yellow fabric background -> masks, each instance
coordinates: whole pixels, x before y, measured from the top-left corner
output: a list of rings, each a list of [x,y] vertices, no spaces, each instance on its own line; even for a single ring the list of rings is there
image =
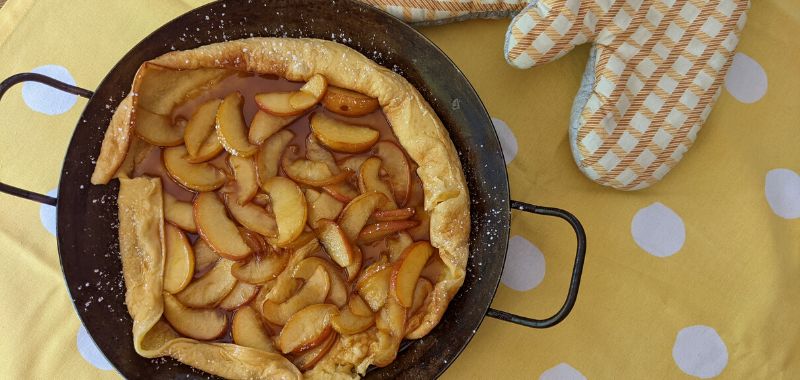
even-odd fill
[[[783,219],[773,213],[764,196],[765,173],[778,167],[800,172],[800,41],[800,2],[780,0],[755,1],[738,50],[755,59],[766,71],[770,83],[766,95],[756,103],[744,105],[725,91],[692,150],[662,183],[638,193],[623,193],[603,188],[582,177],[572,161],[567,136],[569,112],[589,50],[585,46],[552,64],[521,72],[505,64],[501,49],[508,20],[476,21],[421,29],[456,62],[479,92],[491,115],[508,123],[521,147],[509,170],[514,199],[565,208],[580,216],[589,237],[589,250],[579,302],[569,318],[555,328],[536,331],[487,318],[464,353],[443,376],[448,379],[475,378],[531,379],[560,363],[567,363],[591,379],[624,378],[690,378],[675,363],[671,354],[678,330],[691,325],[713,326],[727,347],[728,361],[719,378],[800,378],[800,275],[800,219]],[[0,378],[119,378],[115,371],[101,371],[82,358],[75,345],[79,323],[61,277],[55,238],[42,227],[39,204],[0,194],[0,331],[5,332],[0,349]],[[0,78],[50,63],[67,67],[79,86],[92,89],[127,50],[161,24],[205,1],[100,1],[10,0],[0,11]],[[0,104],[0,181],[42,193],[56,188],[63,155],[85,99],[63,115],[49,116],[32,111],[22,100],[20,85],[9,91]],[[540,248],[546,259],[546,274],[540,286],[523,293],[501,285],[492,307],[541,318],[557,310],[565,295],[574,246],[572,232],[565,223],[545,218],[514,214],[511,234],[523,236]],[[637,211],[658,201],[682,217],[687,238],[680,252],[664,259],[646,253],[631,237],[631,220]]]

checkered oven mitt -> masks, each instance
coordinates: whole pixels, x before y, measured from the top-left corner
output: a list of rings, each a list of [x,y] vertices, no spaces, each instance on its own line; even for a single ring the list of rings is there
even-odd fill
[[[496,1],[490,0],[361,0],[382,8],[409,22],[432,22],[475,17],[502,17],[519,11],[512,21],[506,36],[505,55],[508,62],[517,68],[527,68],[557,59],[583,43],[592,42],[591,55],[572,109],[570,137],[573,154],[580,169],[595,182],[622,190],[635,190],[645,188],[659,181],[682,157],[691,146],[719,94],[750,5],[750,0],[534,0],[526,6],[515,0]]]

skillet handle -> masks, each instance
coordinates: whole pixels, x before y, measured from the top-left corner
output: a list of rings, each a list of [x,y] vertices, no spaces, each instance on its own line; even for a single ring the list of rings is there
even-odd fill
[[[570,213],[561,209],[538,206],[522,202],[511,200],[511,208],[542,215],[558,217],[568,222],[573,228],[577,237],[577,250],[570,284],[567,296],[565,302],[559,311],[551,317],[541,320],[533,319],[490,308],[487,312],[487,316],[532,328],[546,328],[551,327],[561,322],[571,311],[576,301],[585,258],[586,248],[586,236],[583,227],[576,217]]]
[[[81,96],[88,99],[92,97],[93,92],[76,86],[73,86],[44,75],[33,73],[21,73],[11,76],[0,83],[0,99],[5,94],[7,90],[16,84],[28,81],[38,82],[62,91]],[[57,202],[57,199],[49,196],[40,194],[19,188],[0,182],[0,192],[50,205],[55,206]]]

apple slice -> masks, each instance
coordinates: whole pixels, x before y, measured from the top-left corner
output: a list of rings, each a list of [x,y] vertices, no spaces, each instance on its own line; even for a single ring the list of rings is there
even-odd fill
[[[283,177],[271,177],[262,184],[262,189],[270,196],[272,209],[276,219],[278,232],[278,236],[274,243],[278,246],[283,246],[290,243],[294,240],[303,232],[307,218],[307,205],[302,190],[292,181]]]
[[[350,90],[332,86],[328,86],[328,90],[322,100],[322,103],[326,109],[341,115],[354,117],[368,114],[376,110],[379,106],[378,100]]]
[[[338,338],[337,334],[329,334],[327,338],[320,344],[299,354],[299,355],[292,360],[292,362],[299,370],[304,371],[310,370],[312,368],[327,354],[334,345]]]
[[[247,125],[245,123],[242,109],[244,100],[240,92],[234,92],[225,97],[220,105],[216,115],[216,124],[215,126],[218,138],[226,151],[234,156],[249,157],[257,152],[258,146],[250,143],[248,139]]]
[[[261,252],[254,255],[246,262],[238,262],[233,265],[232,270],[232,275],[242,282],[253,284],[261,284],[273,279],[285,269],[289,260],[289,255],[284,253],[280,253],[270,250],[270,252]]]
[[[252,252],[251,248],[248,246],[240,234],[236,224],[228,218],[226,211],[225,206],[215,193],[204,192],[199,194],[195,197],[194,204],[194,213],[195,221],[199,234],[209,245],[212,249],[220,255],[231,260],[241,260],[249,256]]]
[[[163,275],[163,287],[164,291],[173,294],[178,292],[185,288],[190,282],[194,273],[194,255],[191,244],[184,233],[177,227],[167,222],[164,226],[165,252]]]
[[[311,227],[315,229],[318,227],[318,222],[323,219],[335,220],[338,217],[344,206],[343,203],[326,193],[321,193],[312,189],[305,189],[305,197],[308,204],[308,222]]]
[[[252,119],[248,135],[249,142],[255,145],[259,145],[268,138],[297,119],[299,116],[276,116],[259,110]]]
[[[175,295],[181,303],[189,307],[199,308],[212,307],[218,304],[231,292],[236,285],[237,281],[235,277],[231,274],[231,269],[233,261],[223,259],[218,262],[210,271],[201,277],[193,281],[184,289]]]
[[[355,172],[353,173],[358,173],[362,164],[372,156],[364,155],[353,155],[345,158],[337,162],[337,166],[342,170],[349,170]]]
[[[398,220],[400,221],[379,222],[365,226],[358,235],[358,243],[369,244],[382,239],[398,232],[406,230],[417,226],[420,222],[416,220]]]
[[[323,342],[331,332],[331,328],[330,324],[332,316],[338,313],[338,309],[335,305],[325,304],[318,304],[308,306],[300,310],[287,321],[276,341],[277,346],[281,352],[286,353],[302,351],[316,346]]]
[[[324,148],[319,142],[313,134],[308,134],[306,141],[306,158],[310,160],[325,163],[333,175],[338,174],[341,170],[337,164],[333,154]],[[351,172],[357,172],[352,170],[351,170]]]
[[[134,131],[138,137],[152,145],[166,147],[171,147],[183,144],[183,137],[185,124],[181,123],[177,123],[173,124],[169,116],[153,113],[141,107],[137,107],[133,114],[133,119]]]
[[[233,316],[231,329],[233,342],[239,345],[259,349],[263,351],[277,353],[267,330],[262,323],[261,318],[257,311],[250,306],[246,306],[238,309]]]
[[[220,260],[220,257],[201,237],[194,242],[193,249],[195,260],[195,275],[206,271]]]
[[[227,326],[227,317],[216,310],[201,310],[189,308],[183,305],[174,297],[167,293],[163,293],[164,307],[164,316],[173,328],[184,336],[199,340],[212,340],[221,336],[225,333]]]
[[[289,250],[295,250],[300,248],[311,242],[312,240],[316,240],[316,237],[314,233],[310,231],[303,231],[300,236],[290,243],[280,247]]]
[[[407,247],[414,243],[414,241],[409,233],[405,231],[403,231],[387,238],[386,243],[389,255],[390,262],[394,262],[398,260]]]
[[[196,226],[194,220],[192,203],[179,201],[173,196],[167,192],[163,192],[164,213],[164,217],[166,221],[174,224],[184,230],[189,232],[196,233]]]
[[[190,163],[188,160],[189,156],[185,146],[179,146],[175,147],[167,148],[162,151],[162,159],[165,167],[169,175],[179,184],[188,189],[196,192],[211,191],[218,189],[224,184],[227,178],[223,172],[212,165],[208,163]]]
[[[239,205],[243,205],[251,200],[256,194],[259,188],[259,184],[257,178],[255,162],[251,157],[242,157],[230,155],[227,160],[228,164],[234,175],[235,180],[232,187],[231,192],[236,196],[236,201]]]
[[[351,265],[354,260],[354,251],[352,245],[345,235],[342,229],[334,222],[327,219],[323,219],[319,221],[316,231],[317,236],[325,250],[334,262],[343,268]]]
[[[353,335],[365,331],[374,324],[375,319],[372,315],[366,316],[361,316],[354,313],[348,308],[345,308],[337,314],[332,317],[331,324],[334,330],[343,335]]]
[[[373,213],[372,219],[377,222],[384,222],[406,220],[414,216],[417,211],[413,208],[401,208],[403,209],[385,210],[378,210]]]
[[[420,277],[417,282],[414,294],[412,306],[407,311],[407,322],[404,336],[407,336],[421,325],[427,313],[428,306],[431,301],[431,297],[433,289],[431,282],[424,278]]]
[[[283,152],[294,137],[294,133],[288,130],[281,130],[266,140],[261,146],[256,156],[256,163],[258,178],[262,185],[271,177],[277,176]]]
[[[274,217],[267,212],[264,207],[259,206],[253,203],[249,203],[241,205],[236,201],[231,199],[234,197],[230,194],[225,194],[225,203],[228,209],[235,220],[248,229],[267,237],[276,237],[278,234],[277,223]]]
[[[222,300],[218,306],[219,307],[226,310],[233,310],[249,302],[254,299],[258,292],[258,286],[242,282],[238,282],[228,295]]]
[[[359,274],[362,266],[363,260],[363,254],[361,250],[357,245],[353,245],[353,257],[350,264],[345,269],[348,277],[348,281],[354,281]]]
[[[215,133],[216,113],[222,101],[218,99],[212,99],[199,106],[189,120],[185,129],[183,137],[187,150],[192,160],[197,160],[199,156],[206,156],[210,154],[207,151],[221,151],[222,147]]]
[[[364,271],[356,286],[357,291],[372,310],[377,312],[385,303],[389,293],[390,281],[392,273],[392,268],[387,261],[384,260],[374,263]]]
[[[376,157],[370,157],[362,164],[359,170],[358,181],[358,185],[361,192],[364,193],[372,191],[376,191],[385,194],[388,200],[387,209],[396,209],[397,207],[391,188],[380,178],[380,174],[382,163],[381,159]]]
[[[378,141],[380,134],[377,130],[364,126],[346,123],[330,117],[322,113],[316,113],[312,115],[310,125],[312,132],[321,144],[332,150],[343,153],[361,153],[367,151]]]
[[[378,340],[374,347],[373,364],[379,367],[385,366],[394,361],[398,352],[400,344],[405,335],[406,313],[406,309],[400,305],[393,297],[389,297],[386,301],[385,306],[381,309],[376,318],[376,326],[378,330]]]
[[[327,81],[324,76],[315,73],[298,91],[288,92],[282,92],[260,93],[255,96],[255,101],[260,109],[275,116],[288,116],[299,115],[317,104],[323,97],[327,89]]]
[[[324,302],[329,292],[331,283],[329,277],[325,268],[318,267],[312,275],[300,289],[299,291],[282,303],[277,303],[270,299],[266,300],[262,306],[262,315],[269,321],[277,325],[285,325],[290,317],[307,306]]]
[[[357,197],[347,204],[342,211],[338,221],[340,226],[344,232],[349,241],[353,242],[357,240],[358,235],[371,215],[378,209],[384,206],[389,200],[383,193],[377,192],[367,192]]]
[[[373,149],[374,154],[382,160],[382,166],[388,175],[389,180],[396,202],[401,205],[405,205],[408,201],[411,190],[411,167],[406,155],[398,145],[390,141],[381,141],[377,143]]]
[[[281,161],[281,166],[285,174],[290,178],[295,181],[305,185],[319,187],[325,186],[344,181],[353,173],[349,172],[341,172],[337,174],[332,173],[327,164],[323,162],[315,161],[299,158],[297,146],[291,145],[285,151]]]
[[[342,202],[347,203],[351,201],[355,198],[360,195],[349,183],[345,182],[341,182],[335,184],[322,187],[323,190],[337,200]]]
[[[394,265],[391,277],[391,289],[399,304],[404,307],[412,307],[414,295],[416,285],[422,271],[435,250],[433,248],[428,241],[421,241],[413,244],[406,249],[398,260]]]
[[[374,313],[373,312],[361,297],[360,295],[356,294],[351,294],[348,304],[348,309],[354,314],[358,316],[365,317],[373,317]]]
[[[319,266],[326,270],[330,280],[330,289],[327,298],[330,302],[340,307],[347,303],[349,289],[348,285],[341,276],[341,270],[337,268],[327,261],[318,257],[308,257],[301,261],[293,268],[291,276],[295,278],[302,279],[308,281]]]
[[[278,275],[270,292],[266,295],[266,299],[270,300],[276,303],[282,303],[292,296],[301,285],[301,281],[291,277],[291,270],[285,270]],[[303,245],[297,248],[289,248],[291,252],[287,268],[293,268],[301,261],[306,258],[319,252],[321,248],[315,237]],[[291,244],[294,244],[302,238],[303,234],[299,239]]]

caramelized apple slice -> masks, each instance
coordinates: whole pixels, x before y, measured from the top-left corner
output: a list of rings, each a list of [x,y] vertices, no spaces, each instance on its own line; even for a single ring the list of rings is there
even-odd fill
[[[390,281],[392,273],[392,267],[384,260],[374,263],[366,269],[356,285],[356,289],[363,299],[369,306],[372,310],[377,312],[385,303],[389,293]]]
[[[241,205],[236,201],[231,199],[233,198],[231,194],[225,194],[225,203],[228,209],[235,220],[248,229],[267,237],[277,237],[277,223],[274,217],[267,212],[265,208],[252,203]]]
[[[353,245],[353,258],[350,265],[348,265],[345,269],[348,277],[348,281],[354,281],[358,275],[361,269],[363,261],[363,253],[357,245]]]
[[[433,286],[430,281],[429,281],[421,276],[417,281],[414,292],[411,307],[408,308],[408,312],[410,316],[415,314],[425,304],[429,301],[429,298],[433,289]]]
[[[228,164],[234,175],[235,180],[232,191],[235,195],[236,201],[239,205],[243,205],[251,200],[256,194],[259,188],[254,159],[230,155],[228,158]]]
[[[317,104],[323,97],[327,89],[327,81],[323,75],[315,74],[310,78],[306,84],[297,91],[289,92],[279,92],[263,93],[255,95],[255,101],[260,109],[275,116],[286,116],[299,115]]]
[[[338,183],[322,187],[323,190],[337,200],[341,202],[347,203],[351,201],[355,198],[360,195],[351,185],[345,182]]]
[[[299,291],[282,303],[277,303],[272,300],[267,300],[263,303],[262,310],[263,316],[269,321],[277,325],[285,325],[290,317],[307,306],[324,302],[330,289],[330,279],[325,268],[319,267],[300,289]]]
[[[215,306],[231,292],[235,286],[237,282],[236,278],[231,275],[231,269],[234,261],[226,260],[220,260],[210,271],[203,276],[193,281],[183,290],[175,295],[180,302],[188,307],[201,308]]]
[[[183,305],[174,297],[167,293],[163,293],[164,307],[164,316],[173,328],[182,335],[195,339],[202,340],[212,340],[217,338],[224,334],[227,326],[227,319],[225,315],[215,310],[201,310],[189,308]]]
[[[242,111],[243,103],[243,96],[238,92],[234,92],[225,97],[220,105],[216,115],[216,131],[220,142],[228,153],[235,156],[248,157],[256,153],[258,146],[250,143],[247,136],[247,129]]]
[[[197,159],[200,153],[205,145],[212,146],[214,150],[222,148],[215,133],[216,116],[221,100],[217,99],[212,99],[201,105],[194,113],[188,121],[183,137],[188,153],[192,159]]]
[[[196,232],[196,227],[193,215],[193,207],[191,203],[178,201],[176,198],[167,192],[163,192],[164,214],[164,218],[169,222],[179,227],[183,230],[194,233]]]
[[[319,142],[313,134],[308,134],[306,141],[306,158],[310,160],[324,163],[333,175],[338,174],[341,170],[337,164],[333,154],[324,148]],[[356,171],[350,170],[354,172]]]
[[[413,244],[406,249],[396,263],[395,262],[391,278],[391,289],[399,304],[404,307],[411,307],[413,304],[413,298],[416,285],[423,268],[433,253],[433,248],[428,241],[421,241]]]
[[[368,244],[380,240],[397,232],[403,231],[418,226],[420,221],[414,220],[400,220],[398,221],[380,222],[368,225],[363,228],[359,234],[358,238],[358,242],[365,244]]]
[[[307,371],[314,367],[331,349],[338,338],[338,334],[329,334],[327,338],[320,344],[299,354],[299,355],[292,360],[292,363],[302,371]]]
[[[233,342],[239,345],[259,349],[268,352],[277,352],[274,347],[267,330],[262,323],[260,315],[250,306],[246,306],[238,309],[233,316],[231,329]]]
[[[318,257],[308,257],[298,263],[292,271],[292,277],[308,281],[319,266],[326,270],[330,280],[330,288],[327,299],[332,303],[340,307],[346,305],[349,291],[349,287],[341,276],[340,270],[327,261]]]
[[[294,145],[290,145],[285,151],[281,161],[281,166],[285,174],[290,178],[295,181],[305,185],[319,187],[325,186],[344,181],[352,174],[349,172],[341,172],[337,174],[333,174],[326,163],[304,159],[298,157],[298,147]]]
[[[388,141],[380,141],[375,146],[373,150],[375,155],[382,160],[382,168],[386,171],[396,202],[401,205],[406,205],[411,191],[411,167],[405,154],[394,142]]]
[[[304,246],[313,240],[316,240],[316,237],[314,233],[310,231],[303,231],[300,236],[290,243],[282,247],[283,248],[289,250],[295,250],[300,248]]]
[[[285,269],[289,260],[289,255],[269,250],[271,252],[261,252],[254,255],[246,262],[238,262],[233,265],[232,270],[232,275],[241,281],[253,284],[261,284],[273,279]]]
[[[354,117],[368,114],[376,110],[379,106],[378,100],[350,90],[332,86],[328,86],[328,90],[322,100],[322,103],[326,109],[341,115]]]
[[[163,282],[163,287],[166,292],[173,294],[178,292],[185,288],[191,280],[194,273],[194,255],[191,244],[184,233],[177,227],[168,223],[164,225],[165,246],[165,250]]]
[[[385,366],[391,363],[396,357],[401,342],[405,335],[406,313],[406,309],[400,305],[393,297],[389,297],[386,301],[385,306],[381,309],[376,318],[376,322],[378,342],[375,346],[373,358],[373,364],[379,367]]]
[[[289,143],[294,137],[294,133],[288,130],[281,130],[269,138],[263,143],[258,152],[256,158],[256,163],[258,178],[262,185],[269,179],[277,175],[283,153]]]
[[[394,262],[398,260],[407,247],[414,243],[414,241],[409,233],[405,231],[403,231],[387,238],[386,242],[389,255],[390,262]]]
[[[251,254],[252,250],[243,239],[233,221],[229,219],[225,210],[225,206],[219,199],[215,193],[204,192],[197,195],[194,201],[194,211],[195,221],[200,235],[209,245],[215,252],[224,257],[233,260],[240,260],[245,258]]]
[[[196,164],[188,162],[188,153],[185,146],[176,146],[178,147],[167,148],[162,151],[162,159],[165,167],[169,175],[178,183],[186,188],[197,192],[210,191],[216,190],[224,184],[226,180],[225,174],[221,171],[208,163],[202,163]]]
[[[258,291],[258,286],[242,282],[238,282],[228,295],[222,300],[218,306],[219,307],[226,310],[233,310],[249,302],[254,299]]]
[[[324,146],[335,151],[345,153],[359,153],[367,151],[378,141],[380,134],[378,131],[369,127],[346,123],[332,118],[321,113],[312,114],[310,126],[313,134]]]
[[[349,310],[354,314],[358,316],[367,317],[373,317],[373,312],[360,296],[361,295],[356,294],[352,294],[349,299],[348,306]]]
[[[307,213],[307,205],[302,191],[295,183],[290,180],[283,177],[271,177],[263,183],[262,188],[270,197],[272,209],[276,219],[278,232],[278,236],[275,242],[276,245],[283,246],[290,243],[294,240],[302,233],[306,223]]]
[[[344,267],[351,265],[354,260],[354,251],[352,245],[345,235],[342,229],[335,222],[325,219],[319,221],[316,231],[317,236],[325,250],[334,262],[336,262],[339,266]]]
[[[267,299],[276,303],[282,303],[292,296],[301,285],[301,281],[291,277],[291,270],[285,270],[278,275],[271,290],[266,296]],[[321,248],[317,240],[314,238],[307,243],[300,247],[292,249],[287,267],[291,269],[304,259],[318,252]]]
[[[180,145],[183,143],[183,136],[185,123],[177,123],[173,124],[169,116],[160,115],[139,107],[137,107],[133,115],[134,132],[143,140],[153,145],[157,146],[168,147]]]
[[[373,213],[372,218],[377,222],[384,222],[406,220],[414,216],[417,211],[413,208],[402,208],[404,209],[384,210],[378,210]]]
[[[259,110],[252,119],[248,135],[249,142],[255,145],[259,145],[268,138],[297,119],[299,116],[276,116]]]
[[[195,257],[195,274],[204,272],[210,268],[220,260],[220,257],[201,237],[194,242],[193,249]]]
[[[331,331],[330,321],[332,316],[338,312],[338,308],[334,305],[326,304],[318,304],[308,306],[300,310],[287,321],[276,341],[278,347],[284,354],[292,352],[302,351],[322,343]]]
[[[349,241],[356,241],[358,235],[374,211],[384,206],[389,201],[383,193],[375,192],[367,192],[357,197],[345,206],[339,218],[339,224]]]
[[[359,333],[365,331],[374,324],[375,319],[372,315],[368,316],[360,316],[345,308],[339,314],[332,316],[331,324],[334,330],[343,335],[350,335]]]
[[[326,193],[321,193],[312,189],[305,189],[305,197],[308,204],[308,222],[311,227],[316,229],[320,220],[325,219],[334,220],[338,217],[344,206],[341,202],[337,200],[333,197]]]
[[[364,193],[372,191],[379,192],[387,196],[388,201],[387,208],[392,209],[396,209],[397,205],[390,187],[380,178],[380,173],[382,162],[380,158],[374,157],[370,157],[362,164],[359,170],[358,181],[358,185],[361,192]]]

